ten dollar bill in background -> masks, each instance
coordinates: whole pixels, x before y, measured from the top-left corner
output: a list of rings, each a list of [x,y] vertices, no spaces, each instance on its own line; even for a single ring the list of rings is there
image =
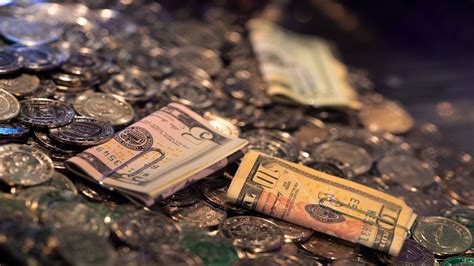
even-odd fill
[[[195,180],[199,179],[213,173],[227,164],[227,158],[241,149],[247,144],[246,140],[225,135],[215,130],[206,120],[181,104],[171,103],[123,130],[117,133],[113,139],[103,144],[90,148],[70,159],[66,163],[68,169],[85,177],[115,188],[140,199],[148,205],[153,204],[154,199],[158,197],[166,197]]]
[[[254,151],[250,151],[244,157],[227,193],[227,200],[232,203],[237,204],[262,213],[334,236],[397,256],[407,235],[404,229],[392,225],[396,224],[410,229],[416,217],[412,210],[402,200],[357,183],[330,175],[304,166],[279,159]],[[384,222],[374,219],[374,216],[383,217]],[[344,204],[360,210],[360,212],[347,208]]]

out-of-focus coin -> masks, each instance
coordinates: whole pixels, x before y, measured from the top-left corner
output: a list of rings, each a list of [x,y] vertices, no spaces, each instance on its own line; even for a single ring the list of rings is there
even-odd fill
[[[53,154],[62,154],[67,155],[72,157],[74,155],[80,151],[77,147],[69,145],[65,145],[60,143],[58,143],[51,139],[49,135],[46,132],[38,130],[34,130],[36,131],[33,131],[33,138],[36,142],[38,144],[49,151]]]
[[[53,164],[50,158],[40,150],[30,146],[18,144],[9,144],[7,145],[0,146],[0,179],[10,185],[15,185],[30,186],[40,184],[46,182],[53,176],[54,170]]]
[[[384,179],[397,184],[408,187],[423,188],[430,186],[434,183],[436,175],[433,169],[427,164],[411,156],[405,155],[397,155],[393,156],[387,156],[385,157],[377,163],[377,168]]]
[[[299,147],[296,140],[289,134],[285,132],[276,130],[270,130],[259,129],[247,131],[242,134],[242,138],[248,139],[249,143],[248,148],[251,149],[260,151],[266,154],[287,160],[292,161],[297,161],[299,154]]]
[[[263,218],[250,216],[236,216],[227,219],[221,224],[220,229],[221,233],[232,240],[235,246],[251,252],[257,253],[266,252],[278,249],[283,245],[284,240],[283,233],[279,227],[274,223]]]
[[[170,55],[175,65],[184,66],[191,65],[202,69],[212,76],[216,75],[221,69],[223,65],[218,53],[216,51],[197,46],[191,45],[188,45],[179,47],[170,50]]]
[[[56,91],[57,88],[55,83],[50,79],[46,78],[40,78],[40,83],[37,89],[31,94],[25,97],[29,99],[36,98],[48,98],[54,95]]]
[[[8,78],[4,78],[0,79],[0,88],[5,90],[14,95],[20,97],[28,96],[32,94],[39,88],[40,84],[40,80],[37,76],[26,74],[21,74],[16,76]]]
[[[285,130],[291,130],[295,129],[300,125],[303,118],[303,110],[299,108],[293,107],[289,107],[281,105],[276,105],[264,109],[264,114],[257,120],[252,124],[258,128],[263,128]]]
[[[58,49],[54,49],[47,46],[19,46],[14,49],[23,57],[24,63],[24,68],[31,71],[44,71],[54,69],[58,67],[65,62],[68,56],[65,52]]]
[[[239,137],[240,133],[240,129],[228,119],[218,115],[210,112],[205,112],[204,117],[215,129],[221,133],[226,134],[230,136],[237,137]]]
[[[326,128],[324,123],[320,120],[312,117],[306,116],[303,120],[301,125],[298,130],[294,133],[294,137],[299,141],[300,145],[304,148],[315,144],[319,144],[325,142],[330,136],[328,131]]]
[[[77,194],[77,189],[74,184],[70,179],[60,172],[59,171],[55,171],[52,178],[43,184],[44,186],[48,186],[53,187],[59,190],[60,191],[67,191],[73,194]]]
[[[1,217],[0,221],[6,218],[10,218],[17,222],[33,223],[37,221],[36,215],[27,207],[24,200],[19,198],[15,198],[8,194],[2,194],[0,197],[0,217]]]
[[[131,49],[122,49],[117,55],[117,60],[120,67],[125,68],[132,67],[136,68],[140,71],[146,72],[151,75],[155,78],[160,79],[164,78],[173,73],[175,67],[169,55],[162,52],[154,53],[150,50],[142,48],[133,48]]]
[[[112,225],[112,229],[116,237],[128,245],[135,247],[146,247],[147,245],[159,243],[171,245],[175,245],[182,237],[181,228],[167,217],[162,214],[142,211],[138,211],[136,212],[125,215]]]
[[[421,192],[416,192],[399,187],[391,187],[385,192],[392,195],[403,199],[409,207],[410,206],[418,215],[429,216],[433,216],[442,215],[443,211],[452,207],[454,205],[443,195],[432,194],[428,194]]]
[[[62,26],[57,22],[47,18],[35,19],[15,18],[11,17],[4,20],[1,26],[2,28],[2,32],[4,37],[13,42],[18,43],[29,46],[33,46],[46,44],[59,39],[63,31]]]
[[[165,206],[165,210],[170,217],[174,220],[179,222],[185,225],[189,225],[198,227],[203,228],[210,228],[217,227],[226,217],[226,212],[216,208],[209,204],[204,201],[201,201],[197,203],[192,205],[180,207],[173,207]]]
[[[20,105],[17,99],[12,95],[8,92],[2,89],[0,89],[0,122],[8,121],[12,119],[18,115],[20,111]]]
[[[280,254],[274,255],[268,254],[270,255],[265,255],[252,258],[243,258],[233,263],[232,266],[254,266],[265,265],[286,266],[294,266],[292,265],[301,266],[318,266],[323,264],[315,260],[296,254]]]
[[[75,110],[81,115],[95,118],[109,122],[112,126],[121,126],[129,124],[133,119],[135,115],[133,107],[119,96],[111,94],[88,92],[76,98],[74,106]]]
[[[165,94],[171,101],[175,101],[199,110],[207,109],[207,108],[211,107],[216,100],[217,96],[213,87],[210,82],[192,83],[180,83],[175,86],[171,86],[166,82],[163,83],[166,84],[167,89],[165,90]]]
[[[9,74],[14,72],[22,68],[23,66],[23,58],[16,52],[11,49],[5,48],[1,48],[0,51],[0,74]]]
[[[461,175],[454,178],[448,182],[448,191],[449,195],[454,199],[459,202],[468,205],[474,205],[474,184],[472,176],[465,176]]]
[[[30,132],[30,128],[27,126],[23,124],[14,122],[9,122],[11,123],[0,123],[0,138],[21,138],[26,136]]]
[[[347,165],[355,173],[353,174],[359,175],[368,172],[372,166],[373,160],[366,150],[356,145],[341,141],[333,141],[322,144],[318,146],[312,151],[310,153],[315,156],[319,157],[324,158],[334,159]]]
[[[237,213],[242,214],[249,212],[248,210],[244,209],[239,206],[232,204],[226,202],[226,196],[227,190],[230,184],[230,181],[225,179],[220,179],[218,180],[208,180],[203,183],[201,187],[203,195],[207,201],[216,206],[229,212]]]
[[[267,219],[275,223],[282,230],[284,237],[284,241],[287,242],[302,242],[308,240],[311,236],[313,232],[312,230],[299,226],[295,224],[289,223],[279,219],[267,217],[264,217]]]
[[[62,102],[52,100],[48,99],[32,99],[28,100],[24,100],[20,102],[20,113],[18,119],[22,122],[26,124],[34,127],[45,128],[51,128],[63,126],[68,124],[72,122],[74,118],[75,114],[74,110],[68,105]]]
[[[419,265],[434,265],[434,257],[431,251],[426,248],[415,241],[411,239],[407,239],[404,243],[395,263],[400,266]]]
[[[474,265],[474,258],[472,257],[460,256],[456,256],[458,257],[453,257],[445,259],[441,264],[441,266],[457,266],[455,265],[463,266]]]
[[[340,259],[347,258],[355,254],[355,245],[349,242],[329,236],[324,234],[318,233],[314,233],[312,237],[306,242],[300,245],[302,249],[317,257],[325,258],[331,260],[336,260]]]
[[[349,135],[341,135],[334,137],[338,140],[344,141],[361,147],[365,149],[370,155],[375,162],[381,159],[389,148],[391,143],[383,137],[381,133],[373,133],[367,130],[362,129],[358,129],[349,131]]]
[[[111,125],[98,119],[86,117],[76,117],[73,122],[63,127],[55,128],[49,130],[49,135],[55,140],[62,143],[83,146],[88,146],[97,145],[105,142],[111,139],[114,135],[114,131]]]
[[[469,249],[472,243],[472,235],[466,227],[459,223],[450,219],[445,218],[443,217],[434,216],[430,217],[420,217],[413,233],[414,239],[419,243],[424,246],[436,255],[444,256],[447,255],[459,254]]]
[[[89,49],[81,49],[72,53],[71,53],[67,61],[65,61],[61,68],[64,72],[71,74],[78,75],[83,75],[93,73],[99,70],[99,73],[104,66],[104,63],[101,58],[100,58]]]
[[[188,186],[176,192],[164,200],[163,201],[162,203],[167,206],[175,207],[179,207],[192,205],[197,203],[201,201],[201,193],[198,186],[194,184],[189,186]]]
[[[179,44],[183,45],[187,45],[191,44],[212,49],[218,49],[222,46],[223,40],[222,35],[217,32],[213,29],[211,25],[207,25],[201,22],[193,20],[179,20],[171,23],[171,32],[176,36],[176,40]]]
[[[116,254],[112,246],[108,241],[108,240],[94,233],[71,229],[65,229],[55,232],[56,237],[58,238],[59,244],[57,248],[57,251],[62,258],[71,265],[99,265],[110,266],[115,265]]]
[[[404,133],[410,130],[414,125],[414,120],[407,111],[403,109],[400,105],[395,102],[391,101],[383,101],[383,102],[370,105],[366,105],[359,113],[359,118],[362,123],[365,127],[371,131],[387,131],[395,134]]]

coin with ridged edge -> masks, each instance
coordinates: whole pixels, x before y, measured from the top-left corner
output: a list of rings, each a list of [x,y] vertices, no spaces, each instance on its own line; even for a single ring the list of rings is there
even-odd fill
[[[0,89],[0,122],[8,121],[14,118],[19,114],[20,110],[20,105],[17,99],[12,95],[8,92],[2,89]]]
[[[24,100],[20,102],[20,113],[17,119],[28,125],[41,128],[51,128],[63,126],[68,124],[72,122],[74,118],[75,114],[74,110],[67,104],[63,102],[47,99],[40,99],[36,99]]]
[[[103,121],[94,118],[84,117],[76,117],[73,122],[63,127],[55,128],[49,130],[49,134],[51,138],[57,141],[65,144],[69,144],[83,146],[88,146],[97,145],[105,142],[111,139],[114,135],[114,131],[111,125]]]
[[[17,71],[23,67],[23,59],[20,54],[11,49],[7,48],[1,48],[0,51],[0,74],[9,74]]]

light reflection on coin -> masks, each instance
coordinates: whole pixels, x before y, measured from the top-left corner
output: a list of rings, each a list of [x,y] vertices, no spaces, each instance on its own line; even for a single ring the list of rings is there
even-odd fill
[[[58,49],[53,49],[47,46],[19,46],[14,49],[23,57],[24,61],[24,68],[31,71],[45,71],[53,69],[58,67],[62,64],[67,60],[68,56],[65,52]]]
[[[202,201],[192,205],[180,207],[173,207],[165,206],[165,209],[168,215],[173,219],[185,225],[195,226],[201,228],[208,228],[217,227],[226,217],[226,213],[219,209],[215,208],[211,205],[203,201]]]
[[[262,129],[258,130],[253,130],[247,131],[242,134],[242,138],[246,138],[249,142],[248,149],[251,149],[263,152],[263,153],[290,161],[296,161],[298,157],[299,153],[299,147],[296,140],[288,133],[276,130],[265,130]]]
[[[20,113],[18,117],[19,120],[24,123],[35,127],[46,128],[52,128],[66,125],[72,122],[75,115],[74,110],[68,105],[62,102],[46,99],[31,99],[29,100],[24,100],[20,102]]]
[[[4,78],[0,79],[0,88],[7,91],[16,96],[21,97],[28,96],[32,94],[37,90],[40,85],[40,80],[37,76],[26,74],[21,74],[8,78]]]
[[[0,89],[0,122],[8,121],[12,119],[18,115],[20,111],[20,106],[18,100],[12,95],[8,92],[2,89]]]
[[[12,49],[7,49],[3,48],[1,49],[0,50],[0,74],[9,74],[17,71],[23,67],[23,58],[18,53],[13,51]]]
[[[61,35],[63,30],[60,24],[55,21],[44,18],[40,19],[31,19],[11,18],[7,18],[2,24],[2,30],[3,36],[11,41],[25,45],[30,46],[40,45],[48,43],[57,40]]]
[[[408,187],[423,188],[431,185],[434,183],[436,174],[428,164],[420,161],[410,156],[404,155],[399,155],[397,156],[387,156],[378,162],[377,167],[383,178],[391,182]]]
[[[93,118],[81,117],[76,117],[72,123],[67,125],[63,127],[55,128],[49,130],[49,135],[54,139],[62,143],[69,144],[84,146],[90,146],[100,144],[105,142],[109,140],[113,137],[114,131],[112,127],[107,123]]]
[[[359,116],[362,123],[368,129],[372,131],[387,131],[396,134],[400,133],[404,133],[410,130],[414,126],[414,121],[412,117],[399,105],[395,102],[389,101],[384,101],[384,102],[366,106],[360,111]]]
[[[341,259],[349,257],[355,254],[355,245],[349,242],[319,233],[315,233],[309,240],[301,245],[304,250],[315,256],[333,260]]]

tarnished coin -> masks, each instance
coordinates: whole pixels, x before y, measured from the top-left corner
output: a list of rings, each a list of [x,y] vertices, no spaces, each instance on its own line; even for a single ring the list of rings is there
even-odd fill
[[[26,136],[30,132],[30,128],[27,126],[23,124],[14,122],[9,122],[11,123],[0,123],[0,139],[3,138],[21,138]]]
[[[135,115],[133,107],[123,99],[117,95],[101,93],[88,92],[76,98],[74,106],[75,110],[81,115],[95,118],[109,122],[113,126],[121,126],[129,124],[133,119]]]
[[[110,266],[115,265],[116,254],[112,246],[108,241],[108,240],[94,233],[71,229],[65,229],[55,232],[55,234],[59,242],[57,249],[57,251],[62,258],[71,265],[97,265]]]
[[[32,186],[46,182],[54,175],[54,169],[52,161],[45,153],[38,149],[30,146],[18,144],[10,144],[6,145],[0,146],[0,179],[10,185]]]
[[[205,112],[204,117],[215,129],[221,133],[234,137],[239,137],[240,135],[240,130],[231,120],[210,112]]]
[[[299,154],[299,147],[296,140],[288,133],[276,130],[270,130],[259,129],[247,131],[242,134],[242,138],[248,139],[249,143],[248,148],[255,150],[260,151],[268,155],[276,157],[290,161],[297,161]]]
[[[404,133],[410,130],[414,125],[414,121],[408,112],[403,109],[400,105],[395,102],[391,101],[384,101],[382,102],[364,106],[364,107],[359,113],[359,118],[362,123],[365,127],[371,131],[387,131],[395,134]]]
[[[415,188],[426,188],[434,183],[436,175],[433,169],[428,164],[408,155],[395,155],[391,156],[387,156],[383,158],[377,164],[377,168],[381,175],[384,179],[394,183],[399,184],[408,188],[414,187]]]
[[[172,222],[169,218],[161,214],[157,213],[141,211],[138,211],[133,213],[127,214],[114,223],[112,225],[112,229],[115,236],[128,245],[136,248],[139,247],[147,247],[147,245],[160,243],[170,245],[176,245],[178,241],[182,238],[181,228],[177,224]]]
[[[391,187],[385,192],[392,195],[403,199],[409,207],[410,206],[418,215],[429,216],[437,216],[442,214],[446,210],[454,206],[444,195],[431,194],[427,194],[422,192],[416,192],[399,187]]]
[[[367,172],[371,169],[373,162],[372,158],[365,149],[356,145],[341,141],[333,141],[322,144],[318,146],[310,152],[313,155],[318,157],[325,158],[333,159],[347,165],[355,173],[353,174],[359,175]]]
[[[57,22],[47,18],[42,17],[44,18],[38,19],[10,18],[5,19],[1,25],[2,29],[3,36],[7,39],[13,42],[18,43],[29,46],[34,46],[46,44],[59,39],[63,31],[62,25]]]
[[[474,235],[474,207],[464,206],[458,206],[446,210],[443,215],[443,216],[458,222],[465,226],[467,228],[468,228],[471,233],[471,235]],[[469,250],[474,251],[474,239]]]
[[[45,71],[55,69],[61,65],[67,60],[68,56],[65,52],[58,49],[54,49],[47,46],[19,46],[14,48],[23,58],[24,68],[31,71]]]
[[[202,69],[208,73],[209,75],[213,76],[219,72],[223,66],[223,64],[218,53],[216,51],[197,46],[191,45],[184,46],[178,47],[170,50],[170,55],[175,65],[184,66],[191,65]]]
[[[419,243],[424,246],[436,255],[444,256],[448,255],[459,254],[469,249],[472,243],[472,236],[469,230],[461,224],[457,222],[447,218],[436,216],[429,217],[420,217],[413,233],[414,239]]]
[[[175,207],[165,206],[165,210],[170,217],[174,220],[179,222],[183,224],[197,227],[202,228],[209,228],[216,227],[223,222],[226,217],[226,212],[216,208],[209,204],[204,201],[201,201],[195,204],[187,206],[179,207]]]
[[[311,236],[313,232],[314,231],[297,225],[295,224],[289,223],[279,219],[268,217],[264,217],[267,219],[275,223],[282,230],[284,237],[284,241],[287,242],[302,242],[308,240]]]
[[[294,133],[294,137],[299,141],[300,145],[304,148],[317,144],[323,143],[328,139],[330,135],[323,122],[320,120],[312,117],[306,116],[303,120],[301,125],[298,130]]]
[[[19,97],[23,97],[28,96],[32,94],[39,88],[40,84],[40,80],[37,76],[26,74],[22,74],[11,77],[0,79],[0,89],[7,91],[12,94]]]
[[[274,223],[262,218],[250,216],[236,216],[227,219],[221,224],[220,229],[221,233],[232,240],[235,246],[251,252],[257,253],[266,252],[278,249],[283,245],[284,241],[283,231]]]
[[[226,179],[220,179],[216,180],[208,180],[203,183],[201,187],[203,195],[207,201],[217,207],[225,210],[229,212],[244,214],[249,212],[249,210],[244,209],[239,206],[226,202],[226,196],[227,190],[230,184],[230,181]]]
[[[320,233],[315,232],[311,238],[306,242],[300,245],[302,249],[317,257],[325,258],[331,260],[337,260],[347,258],[355,254],[355,245],[349,242],[330,236]]]
[[[8,92],[2,89],[0,89],[0,122],[8,121],[14,118],[19,114],[20,110],[20,105],[17,99],[12,95]]]
[[[63,126],[68,124],[72,122],[74,118],[75,114],[74,110],[68,105],[62,102],[48,99],[33,99],[29,100],[24,100],[20,102],[20,113],[18,119],[22,122],[28,125],[41,128],[51,128]]]
[[[2,48],[1,50],[0,48],[0,74],[9,74],[14,72],[17,71],[23,67],[23,59],[20,54],[19,54],[11,49],[6,48]]]
[[[114,135],[114,131],[111,125],[98,119],[86,117],[76,117],[73,122],[63,127],[55,128],[49,130],[49,135],[55,140],[62,143],[83,146],[88,146],[97,145],[105,142],[111,139]]]
[[[456,256],[458,257],[453,257],[445,259],[441,264],[441,266],[457,266],[455,265],[463,266],[474,265],[474,258],[472,257],[460,256]]]
[[[431,251],[426,248],[415,241],[411,239],[407,239],[404,243],[395,263],[400,266],[419,265],[434,265],[434,257]]]

